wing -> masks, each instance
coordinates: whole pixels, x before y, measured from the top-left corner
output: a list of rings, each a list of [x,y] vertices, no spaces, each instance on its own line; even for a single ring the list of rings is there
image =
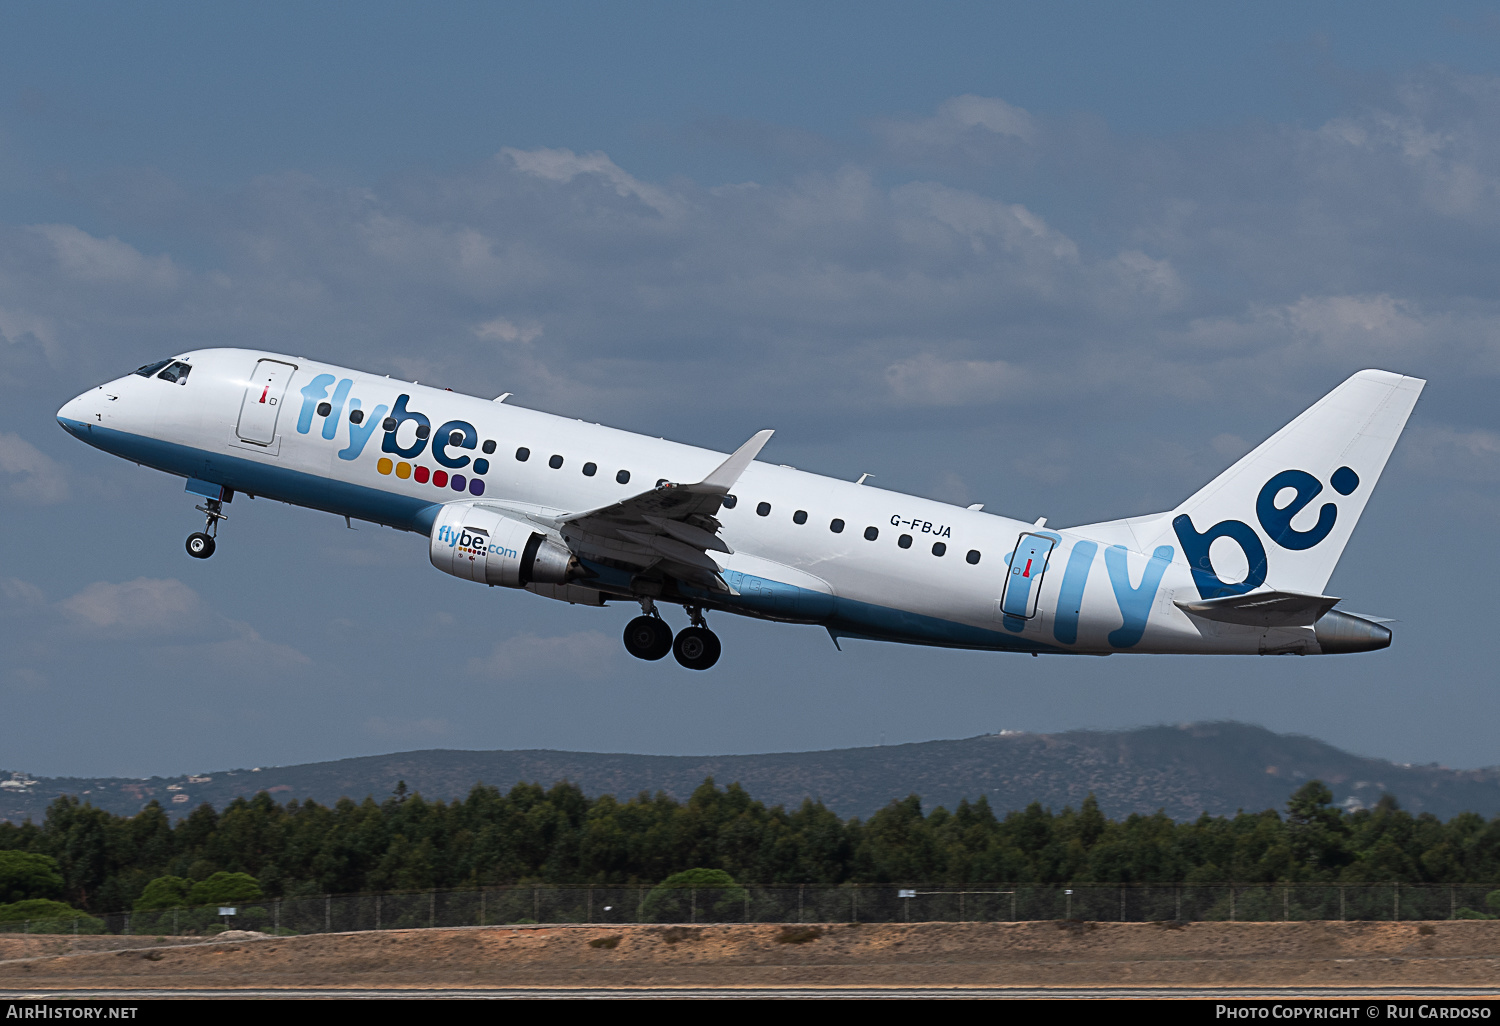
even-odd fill
[[[556,526],[571,549],[582,557],[599,559],[641,570],[656,568],[669,575],[714,591],[731,592],[709,552],[732,553],[719,536],[721,525],[716,516],[727,493],[774,433],[771,429],[758,432],[703,480],[692,484],[664,482],[653,489],[606,507],[558,518]]]

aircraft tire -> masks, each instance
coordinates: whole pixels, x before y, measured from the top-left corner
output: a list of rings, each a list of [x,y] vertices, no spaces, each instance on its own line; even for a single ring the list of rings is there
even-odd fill
[[[695,670],[705,670],[715,665],[721,654],[721,643],[715,634],[706,628],[696,627],[687,627],[678,633],[672,647],[674,657],[684,667]]]
[[[186,551],[195,558],[206,559],[213,555],[216,547],[215,540],[210,536],[201,532],[195,532],[186,539]]]
[[[644,660],[653,661],[663,659],[673,648],[672,633],[669,626],[657,617],[642,615],[631,620],[626,626],[624,633],[624,643],[627,650],[631,655]]]

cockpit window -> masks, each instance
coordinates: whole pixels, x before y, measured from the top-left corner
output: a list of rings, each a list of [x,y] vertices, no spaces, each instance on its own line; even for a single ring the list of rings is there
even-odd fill
[[[160,379],[181,384],[185,384],[192,366],[180,361],[175,361],[157,375]]]
[[[169,359],[163,360],[140,367],[133,373],[148,378],[153,376],[173,361]]]

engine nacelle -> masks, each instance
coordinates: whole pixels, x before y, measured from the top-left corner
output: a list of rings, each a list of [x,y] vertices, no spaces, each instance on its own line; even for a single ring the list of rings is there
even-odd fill
[[[433,526],[430,538],[430,560],[436,568],[454,576],[486,584],[520,588],[529,584],[560,585],[583,574],[569,550],[531,525],[496,512],[466,503],[451,503],[443,507]]]

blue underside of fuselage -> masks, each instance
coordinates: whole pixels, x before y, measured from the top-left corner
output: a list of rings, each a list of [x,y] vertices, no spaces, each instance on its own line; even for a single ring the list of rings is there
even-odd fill
[[[425,535],[430,533],[441,504],[241,458],[58,417],[63,428],[82,441],[111,454],[181,477],[218,484],[237,491]],[[731,596],[683,587],[682,593],[711,607],[749,616],[814,624],[826,627],[833,636],[957,648],[1065,653],[1069,650],[1039,643],[1010,634],[866,602],[828,595],[731,571],[724,576],[739,594]],[[606,583],[609,577],[623,572],[587,563]],[[628,587],[628,573],[621,583]]]

